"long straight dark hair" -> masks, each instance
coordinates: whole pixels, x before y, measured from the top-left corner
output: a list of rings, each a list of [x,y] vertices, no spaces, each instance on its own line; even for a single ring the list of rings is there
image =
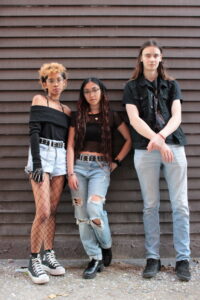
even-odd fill
[[[88,118],[88,113],[90,110],[90,106],[86,100],[84,93],[84,89],[87,83],[92,82],[99,86],[101,93],[100,107],[100,111],[102,115],[102,126],[101,130],[102,134],[101,133],[102,143],[102,150],[105,157],[108,162],[112,161],[111,154],[112,156],[111,133],[109,121],[109,114],[110,110],[109,101],[107,95],[107,90],[105,86],[102,81],[95,77],[91,77],[84,80],[81,86],[79,100],[77,104],[77,116],[76,123],[75,146],[75,153],[76,157],[81,150],[83,146],[85,135],[86,129],[86,125]]]
[[[134,80],[141,76],[143,73],[144,72],[143,63],[141,60],[142,54],[144,49],[148,47],[153,46],[159,49],[162,55],[163,51],[162,48],[158,43],[156,40],[149,39],[151,40],[146,41],[141,47],[139,51],[139,55],[138,55],[135,69],[134,69],[131,77],[130,80]],[[169,75],[166,69],[163,65],[163,61],[162,60],[159,64],[157,71],[158,72],[158,76],[165,80],[173,80],[174,78]]]

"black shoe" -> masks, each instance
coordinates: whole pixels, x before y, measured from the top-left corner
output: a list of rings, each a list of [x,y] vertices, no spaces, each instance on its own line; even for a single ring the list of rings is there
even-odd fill
[[[175,271],[178,278],[183,281],[189,281],[191,278],[191,274],[189,270],[189,264],[188,260],[180,260],[182,261],[177,261],[176,264]]]
[[[103,262],[102,260],[98,260],[92,259],[89,263],[87,268],[84,270],[83,274],[83,278],[86,279],[91,279],[95,277],[97,272],[101,272],[102,271],[104,266],[103,267]]]
[[[161,264],[160,260],[149,258],[151,259],[147,259],[147,262],[145,268],[143,272],[143,277],[146,278],[151,278],[155,276],[161,268]]]
[[[65,273],[65,268],[61,266],[59,262],[57,261],[54,250],[45,250],[44,253],[42,261],[42,266],[45,271],[52,275],[64,275]]]
[[[105,249],[102,248],[102,250],[103,262],[105,267],[109,266],[112,260],[112,252],[111,248]]]
[[[43,284],[49,282],[49,277],[43,269],[42,266],[40,256],[40,254],[36,254],[38,255],[35,257],[30,256],[30,259],[28,269],[28,273],[30,277],[35,284]]]

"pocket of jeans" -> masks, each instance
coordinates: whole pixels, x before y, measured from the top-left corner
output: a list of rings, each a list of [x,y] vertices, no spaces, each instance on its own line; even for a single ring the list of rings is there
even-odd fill
[[[55,157],[53,150],[54,152],[54,149],[42,144],[40,144],[40,155],[43,167],[48,163],[49,164],[51,164],[54,160],[54,155]]]
[[[106,162],[97,162],[99,166],[103,169],[106,174],[106,175],[110,176],[111,170],[109,164]]]

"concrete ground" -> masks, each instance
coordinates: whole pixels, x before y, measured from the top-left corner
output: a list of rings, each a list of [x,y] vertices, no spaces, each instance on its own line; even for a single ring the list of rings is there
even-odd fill
[[[185,299],[190,300],[200,300],[200,259],[192,259],[191,264],[192,279],[188,282],[180,282],[174,274],[174,260],[170,259],[162,259],[162,269],[154,279],[143,279],[141,275],[145,260],[113,260],[111,267],[105,268],[103,272],[97,274],[96,278],[89,280],[82,279],[82,273],[88,262],[87,261],[61,260],[62,265],[66,267],[66,272],[65,276],[54,277],[50,276],[50,283],[43,285],[37,285],[32,282],[27,274],[26,269],[28,262],[27,260],[0,260],[0,300],[47,300],[51,299],[60,300],[98,300],[108,300],[112,299],[123,300],[167,300],[181,300]]]

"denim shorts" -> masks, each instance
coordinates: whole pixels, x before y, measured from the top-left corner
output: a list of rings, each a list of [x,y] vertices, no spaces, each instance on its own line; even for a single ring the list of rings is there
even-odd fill
[[[39,144],[41,162],[43,171],[50,174],[50,177],[65,175],[66,175],[66,151],[64,147],[63,148],[59,148],[42,144]],[[33,171],[33,166],[31,150],[29,147],[28,159],[27,166],[26,164],[25,171],[28,175],[29,174]]]

